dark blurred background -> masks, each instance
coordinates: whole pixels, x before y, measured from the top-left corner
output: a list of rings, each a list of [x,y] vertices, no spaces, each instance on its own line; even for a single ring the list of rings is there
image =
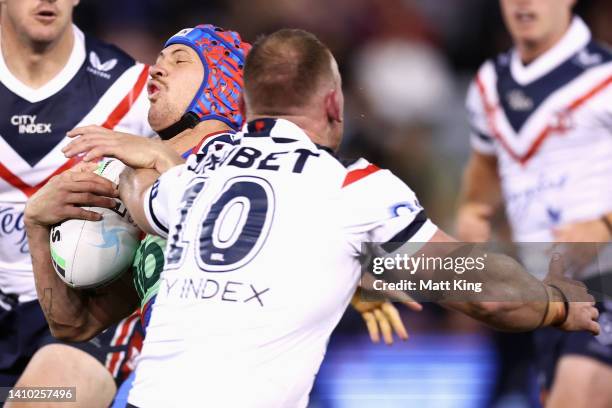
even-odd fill
[[[445,230],[452,231],[462,168],[469,154],[468,130],[464,110],[464,100],[467,87],[476,70],[485,60],[510,47],[511,43],[501,18],[498,0],[135,0],[82,0],[74,18],[81,29],[117,45],[143,62],[153,63],[165,40],[181,29],[203,23],[211,23],[240,32],[245,40],[253,42],[259,35],[285,27],[299,27],[313,32],[331,48],[339,63],[344,78],[347,108],[345,140],[341,152],[343,156],[354,157],[364,156],[381,167],[388,168],[407,182],[419,197],[429,216]],[[311,407],[537,407],[535,389],[524,389],[532,374],[524,370],[500,384],[496,375],[501,361],[516,358],[511,355],[497,353],[490,332],[468,319],[429,305],[423,314],[403,314],[412,337],[407,343],[392,346],[371,345],[359,316],[349,310],[333,337],[312,397]],[[576,9],[601,41],[612,43],[612,0],[579,0]]]

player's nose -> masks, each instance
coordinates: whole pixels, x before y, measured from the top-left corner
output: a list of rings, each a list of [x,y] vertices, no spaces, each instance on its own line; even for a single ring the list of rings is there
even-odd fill
[[[150,74],[151,78],[156,79],[154,78],[159,78],[167,76],[167,71],[162,67],[160,63],[157,63],[150,67]]]

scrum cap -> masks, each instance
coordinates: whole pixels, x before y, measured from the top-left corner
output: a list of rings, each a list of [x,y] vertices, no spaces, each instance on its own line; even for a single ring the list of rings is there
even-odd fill
[[[204,68],[204,79],[195,96],[180,121],[158,133],[164,139],[168,139],[188,128],[193,128],[201,121],[213,119],[220,120],[235,130],[239,130],[244,120],[239,108],[239,99],[243,89],[243,69],[246,56],[251,48],[251,44],[243,42],[238,32],[230,31],[208,24],[182,30],[169,39],[165,44],[164,48],[174,44],[181,44],[192,48],[199,56]]]

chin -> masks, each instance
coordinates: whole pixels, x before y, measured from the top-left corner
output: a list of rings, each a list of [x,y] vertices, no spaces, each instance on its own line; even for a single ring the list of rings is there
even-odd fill
[[[54,26],[46,26],[39,24],[37,24],[30,27],[28,35],[33,42],[40,43],[50,43],[56,41],[61,34],[62,30],[58,27]]]
[[[520,42],[526,46],[530,48],[536,48],[540,46],[540,45],[543,41],[543,37],[534,33],[525,33],[518,37]]]
[[[534,27],[528,28],[522,28],[513,30],[512,36],[515,42],[520,42],[529,45],[536,45],[543,40],[544,36],[541,31]]]
[[[149,124],[154,131],[158,132],[167,128],[178,121],[180,118],[180,116],[175,118],[176,115],[171,115],[168,110],[162,109],[158,109],[156,106],[152,105],[149,111],[148,116],[148,120]]]

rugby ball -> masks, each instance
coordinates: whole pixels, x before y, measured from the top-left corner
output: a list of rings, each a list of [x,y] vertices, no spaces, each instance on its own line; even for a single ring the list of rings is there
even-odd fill
[[[140,241],[140,231],[131,218],[125,206],[120,200],[116,199],[116,205],[114,209],[83,207],[101,213],[104,218],[100,221],[89,221],[70,219],[54,226],[50,232],[50,247],[53,266],[57,274],[65,283],[74,288],[84,289],[102,286],[114,280],[130,267]],[[96,173],[118,184],[119,177],[125,166],[122,162],[114,159],[100,161]]]

